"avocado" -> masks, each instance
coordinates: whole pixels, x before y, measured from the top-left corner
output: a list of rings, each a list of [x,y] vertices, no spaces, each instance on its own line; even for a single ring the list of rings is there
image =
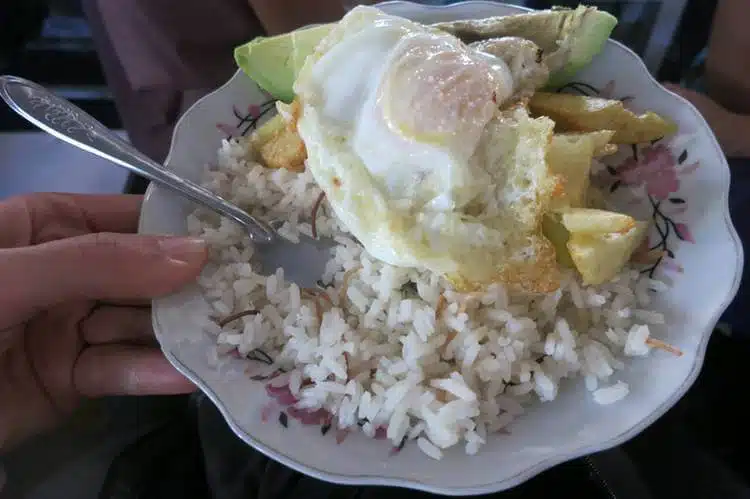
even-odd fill
[[[281,35],[270,37],[257,37],[248,43],[235,48],[234,55],[237,65],[257,84],[274,98],[289,103],[294,99],[293,85],[297,75],[308,55],[312,53],[317,45],[329,32],[333,25],[327,24],[298,30]]]
[[[574,9],[562,8],[508,16],[501,16],[477,20],[468,20],[439,23],[432,26],[457,36],[466,43],[473,43],[484,40],[506,37],[522,37],[535,43],[543,50],[543,59],[550,71],[550,76],[547,86],[551,88],[559,87],[569,82],[578,71],[590,63],[594,56],[601,51],[617,23],[617,19],[608,13],[593,7],[580,6]]]
[[[439,23],[433,26],[457,36],[467,43],[506,37],[519,37],[532,41],[542,49],[544,61],[551,73],[546,87],[554,88],[564,85],[582,68],[589,64],[595,55],[599,53],[617,23],[615,17],[594,7],[579,6],[575,9],[557,8],[550,10],[476,20],[470,20]],[[293,87],[297,74],[307,57],[330,31],[333,25],[324,24],[272,37],[259,37],[234,49],[235,62],[245,73],[274,98],[288,103],[294,99]]]

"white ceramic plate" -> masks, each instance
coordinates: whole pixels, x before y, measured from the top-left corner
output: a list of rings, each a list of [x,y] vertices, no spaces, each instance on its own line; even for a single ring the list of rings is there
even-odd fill
[[[510,434],[492,437],[477,456],[467,457],[459,447],[447,453],[440,462],[428,458],[413,444],[391,458],[389,442],[370,440],[357,433],[338,446],[332,435],[322,436],[319,427],[262,423],[259,411],[268,399],[262,383],[250,380],[244,373],[245,361],[234,358],[218,367],[208,360],[213,340],[202,332],[199,324],[210,312],[196,285],[153,303],[153,322],[156,335],[171,362],[210,396],[240,438],[272,458],[306,474],[338,483],[400,486],[453,495],[481,494],[510,488],[560,462],[617,445],[639,433],[672,406],[693,383],[701,367],[708,339],[719,317],[734,296],[741,276],[742,250],[728,213],[729,169],[718,144],[704,120],[689,103],[658,85],[634,52],[611,40],[599,57],[576,79],[583,83],[571,89],[625,99],[634,110],[650,109],[674,119],[682,128],[678,138],[637,148],[638,163],[629,150],[611,162],[610,174],[599,180],[607,184],[625,209],[653,219],[660,229],[653,234],[652,243],[659,243],[672,254],[655,271],[675,285],[658,300],[657,308],[667,314],[670,326],[657,334],[685,352],[681,358],[659,351],[646,358],[633,360],[620,378],[630,384],[631,394],[613,406],[599,406],[593,403],[582,382],[566,384],[555,402],[537,405],[512,426]],[[177,124],[167,164],[181,175],[198,182],[205,166],[213,162],[221,138],[246,131],[269,100],[243,73],[237,73],[229,82],[193,106]],[[440,8],[402,2],[391,2],[380,5],[385,11],[427,23],[464,18],[477,18],[519,12],[521,8],[490,2],[473,1]],[[190,205],[162,189],[151,187],[143,205],[140,231],[152,234],[185,234]],[[642,185],[641,197],[626,196],[633,184]]]

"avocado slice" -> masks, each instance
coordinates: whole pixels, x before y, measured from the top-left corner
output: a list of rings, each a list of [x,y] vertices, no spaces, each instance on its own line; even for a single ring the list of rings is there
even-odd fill
[[[257,37],[248,43],[235,48],[234,55],[237,65],[257,84],[274,98],[289,103],[294,99],[293,85],[297,75],[304,63],[307,56],[311,54],[320,41],[330,32],[332,25],[326,24],[298,30],[288,33],[271,37]]]
[[[433,26],[457,36],[467,43],[505,37],[519,37],[532,41],[543,50],[545,63],[551,72],[547,87],[558,87],[564,85],[600,51],[617,23],[615,17],[594,7],[579,6],[575,9],[559,8],[531,13],[472,20],[438,23]],[[319,43],[332,30],[333,24],[324,24],[272,37],[259,37],[234,49],[236,64],[263,89],[277,99],[288,103],[294,99],[293,84],[308,55],[312,54]]]
[[[614,16],[595,7],[580,6],[574,9],[560,8],[508,16],[501,16],[477,20],[467,20],[439,23],[432,26],[455,35],[467,43],[473,43],[483,40],[506,37],[519,37],[534,41],[543,51],[544,60],[550,71],[550,76],[547,86],[551,88],[559,87],[569,82],[578,71],[590,63],[594,56],[601,51],[618,22]]]

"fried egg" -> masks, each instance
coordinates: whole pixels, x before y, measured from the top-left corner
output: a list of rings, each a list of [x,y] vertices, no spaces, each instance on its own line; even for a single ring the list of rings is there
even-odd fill
[[[502,110],[502,103],[510,102],[517,84],[503,59],[468,46],[450,34],[361,5],[349,12],[309,56],[296,80],[295,90],[302,107],[297,127],[307,149],[307,164],[340,220],[374,257],[395,266],[425,268],[444,275],[463,287],[474,287],[500,280],[533,292],[556,288],[554,250],[541,233],[541,217],[555,191],[556,181],[546,166],[546,150],[555,124],[547,118],[532,119],[521,105]]]

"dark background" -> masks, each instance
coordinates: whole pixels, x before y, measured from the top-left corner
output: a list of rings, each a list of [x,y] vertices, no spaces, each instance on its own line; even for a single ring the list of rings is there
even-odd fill
[[[0,73],[18,75],[53,88],[60,94],[73,101],[110,127],[117,128],[121,126],[114,104],[106,87],[106,83],[79,3],[75,0],[1,0],[0,5]],[[32,129],[31,125],[4,106],[0,106],[0,131],[10,131]]]

